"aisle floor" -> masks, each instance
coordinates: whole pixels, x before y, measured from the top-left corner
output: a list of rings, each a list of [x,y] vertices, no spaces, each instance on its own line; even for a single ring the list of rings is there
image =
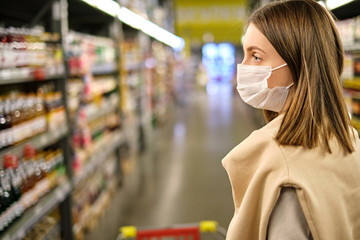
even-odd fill
[[[138,166],[142,168],[140,188],[132,205],[133,207],[121,212],[122,216],[111,224],[145,226],[165,226],[174,224],[191,223],[203,220],[215,220],[226,229],[233,215],[233,205],[230,184],[226,173],[221,163],[222,158],[235,146],[261,125],[258,120],[259,114],[243,103],[238,95],[230,91],[224,90],[214,94],[210,95],[205,92],[188,93],[185,98],[176,104],[169,112],[164,123],[157,127],[153,131],[145,152],[141,154]],[[111,208],[113,214],[120,213]]]
[[[229,150],[245,138],[257,127],[253,120],[252,111],[240,100],[239,96],[225,88],[211,96],[203,92],[195,92],[186,97],[187,101],[177,105],[166,120],[163,126],[157,129],[152,139],[154,146],[143,156],[144,176],[143,188],[132,213],[127,220],[127,224],[132,224],[141,226],[174,224],[200,221],[209,219],[218,221],[220,225],[227,226],[233,214],[233,205],[228,177],[221,164],[221,160]]]

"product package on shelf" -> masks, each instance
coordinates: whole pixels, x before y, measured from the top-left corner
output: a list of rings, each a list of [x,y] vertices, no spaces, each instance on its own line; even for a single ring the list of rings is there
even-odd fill
[[[47,78],[64,74],[63,57],[60,42],[59,34],[45,33],[42,27],[29,28],[0,28],[0,82],[3,81],[10,82],[17,79],[26,78],[37,80],[43,80]]]
[[[61,240],[60,218],[60,213],[58,208],[56,208],[56,209],[46,216],[37,224],[36,224],[26,236],[23,240]]]
[[[174,91],[174,86],[173,63],[174,59],[173,56],[173,52],[165,46],[159,42],[155,41],[151,44],[152,53],[152,57],[155,63],[151,70],[147,75],[148,80],[146,81],[151,83],[151,94],[152,109],[153,117],[156,122],[160,123],[165,121],[165,114],[168,107],[173,101]]]
[[[139,111],[139,107],[141,94],[140,90],[142,81],[143,67],[143,58],[139,45],[136,40],[127,40],[121,43],[121,87],[121,103],[122,111],[126,116],[133,115],[137,115]]]
[[[21,94],[13,93],[12,94],[0,96],[0,122],[1,126],[0,133],[0,149],[8,147],[34,136],[47,130],[46,116],[44,98],[40,93]]]
[[[58,91],[54,91],[52,85],[43,85],[35,92],[22,92],[14,91],[0,96],[0,149],[6,148],[25,141],[41,133],[44,133],[48,131],[55,131],[58,127],[62,127],[66,126],[66,115],[62,99],[62,94]]]
[[[355,23],[354,19],[346,19],[348,20],[338,21],[337,24],[338,30],[342,40],[343,45],[347,47],[349,46],[353,46],[355,42],[354,41],[354,23]]]
[[[79,174],[91,155],[92,155],[101,150],[105,142],[111,140],[112,133],[120,128],[121,121],[120,116],[116,111],[118,109],[119,99],[118,93],[113,91],[113,85],[108,83],[108,87],[103,87],[104,93],[99,94],[99,88],[95,94],[90,94],[93,97],[80,100],[79,106],[76,110],[76,116],[74,120],[73,144],[75,152],[73,166],[75,174]]]
[[[85,123],[86,120],[81,120],[82,124],[82,127],[77,129],[73,136],[73,142],[75,150],[74,154],[75,154],[74,158],[73,167],[76,176],[86,175],[86,169],[89,169],[88,165],[91,166],[98,164],[101,159],[109,152],[114,151],[116,146],[120,144],[119,133],[120,122],[119,115],[115,113],[111,113],[101,117],[89,123]]]
[[[66,133],[67,126],[64,106],[61,93],[55,90],[54,84],[47,83],[45,84],[36,84],[36,88],[19,88],[15,90],[4,88],[0,95],[0,238],[2,238],[1,234],[7,234],[7,230],[10,229],[12,234],[16,234],[12,229],[13,224],[17,219],[21,219],[28,209],[35,205],[55,187],[67,180],[64,162],[63,149],[60,149],[56,144]]]
[[[77,110],[79,109],[81,105],[87,104],[88,105],[95,104],[95,112],[100,111],[102,107],[107,106],[112,108],[117,107],[118,103],[118,95],[116,91],[117,87],[115,77],[111,76],[99,76],[86,75],[82,79],[78,78],[72,78],[68,80],[68,104],[71,117],[74,118]]]
[[[73,169],[75,174],[76,182],[87,176],[87,172],[90,171],[100,157],[99,154],[104,148],[107,143],[117,136],[121,121],[120,122],[119,106],[118,80],[116,75],[117,67],[115,56],[116,50],[114,40],[107,38],[88,35],[75,32],[71,32],[67,38],[67,42],[68,48],[66,56],[69,61],[70,76],[67,90],[69,111],[73,127],[72,140],[74,149],[73,164]]]
[[[353,54],[347,53],[344,56],[344,66],[342,75],[342,79],[353,79],[354,77],[354,69],[355,67]]]
[[[112,72],[116,71],[117,66],[115,61],[116,53],[115,44],[114,40],[108,38],[95,36],[74,32],[70,32],[66,38],[67,46],[67,51],[66,55],[69,63],[70,75],[74,76],[83,75],[89,73],[103,73]]]
[[[16,155],[10,154],[4,155],[4,166],[3,170],[0,170],[0,212],[0,232],[4,231],[29,208],[37,204],[41,197],[46,194],[58,185],[63,183],[67,178],[64,163],[64,158],[62,150],[58,148],[52,147],[42,150],[38,152],[32,145],[25,145],[23,156],[20,157]]]
[[[113,155],[109,155],[103,162],[100,168],[97,169],[91,176],[80,183],[73,192],[73,205],[72,209],[73,219],[73,230],[76,239],[83,239],[84,232],[91,230],[96,226],[100,216],[104,213],[105,208],[109,205],[111,198],[115,192],[116,188],[116,157]]]

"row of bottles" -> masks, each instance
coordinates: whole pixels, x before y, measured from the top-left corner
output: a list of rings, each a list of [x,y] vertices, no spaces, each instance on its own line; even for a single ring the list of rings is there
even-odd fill
[[[81,77],[84,79],[76,78],[72,78],[68,80],[67,90],[68,98],[68,103],[69,109],[71,114],[76,111],[79,107],[81,103],[88,103],[92,101],[96,101],[99,102],[104,94],[110,93],[114,91],[117,87],[116,80],[114,76],[94,76],[94,77],[89,74],[85,75],[87,76]]]
[[[23,140],[42,132],[46,131],[46,123],[44,98],[41,93],[19,94],[14,93],[7,96],[0,96],[0,148],[6,147],[17,143]]]
[[[25,210],[38,202],[39,198],[45,194],[53,188],[65,173],[63,164],[64,160],[62,149],[51,148],[38,152],[36,151],[35,147],[29,145],[25,145],[24,150],[24,155],[20,161],[18,156],[11,154],[5,154],[4,159],[4,169],[0,169],[0,231],[5,230],[11,223],[22,215]]]
[[[60,35],[57,33],[46,33],[40,26],[32,29],[9,27],[11,28],[0,28],[0,79],[10,79],[24,77],[31,77],[38,80],[45,79],[47,75],[55,75],[64,73],[62,51],[60,43]]]
[[[102,71],[96,67],[100,65],[106,69],[109,64],[110,68],[114,68],[116,54],[115,41],[109,38],[95,36],[74,32],[70,32],[67,37],[66,41],[67,45],[66,49],[67,49],[66,55],[68,59],[70,75],[82,75],[88,73],[96,69]]]
[[[62,102],[62,96],[60,92],[56,92],[48,86],[44,86],[39,88],[37,92],[25,93],[13,92],[6,95],[0,95],[0,149],[10,146],[32,137],[47,130],[49,125],[52,129],[65,122],[65,111]]]
[[[91,122],[87,122],[85,114],[80,114],[79,125],[74,130],[72,138],[72,142],[74,149],[74,157],[72,166],[75,175],[81,174],[88,162],[91,156],[95,155],[99,158],[103,150],[107,148],[110,142],[114,141],[115,136],[118,134],[117,131],[121,126],[121,122],[119,114],[113,113],[101,117]]]

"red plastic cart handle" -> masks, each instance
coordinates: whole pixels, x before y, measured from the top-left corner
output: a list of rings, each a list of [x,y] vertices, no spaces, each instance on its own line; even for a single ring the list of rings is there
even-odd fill
[[[153,239],[155,238],[160,240],[164,237],[172,237],[176,240],[181,238],[180,237],[185,240],[200,240],[200,235],[199,228],[197,227],[186,227],[182,228],[157,229],[142,230],[138,231],[136,239],[139,240],[148,240]]]

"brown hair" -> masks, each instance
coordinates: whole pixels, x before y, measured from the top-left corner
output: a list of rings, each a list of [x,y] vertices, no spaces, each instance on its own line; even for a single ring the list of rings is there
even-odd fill
[[[294,84],[294,91],[293,100],[285,114],[280,128],[275,139],[282,145],[296,145],[311,148],[323,143],[327,151],[331,153],[329,141],[333,135],[346,153],[354,152],[350,130],[350,120],[344,100],[340,77],[343,67],[343,50],[341,42],[334,20],[328,11],[314,0],[286,0],[271,3],[255,11],[250,17],[248,24],[252,23],[264,34],[279,54],[289,66]],[[269,111],[265,111],[265,116],[269,122],[279,114]]]

